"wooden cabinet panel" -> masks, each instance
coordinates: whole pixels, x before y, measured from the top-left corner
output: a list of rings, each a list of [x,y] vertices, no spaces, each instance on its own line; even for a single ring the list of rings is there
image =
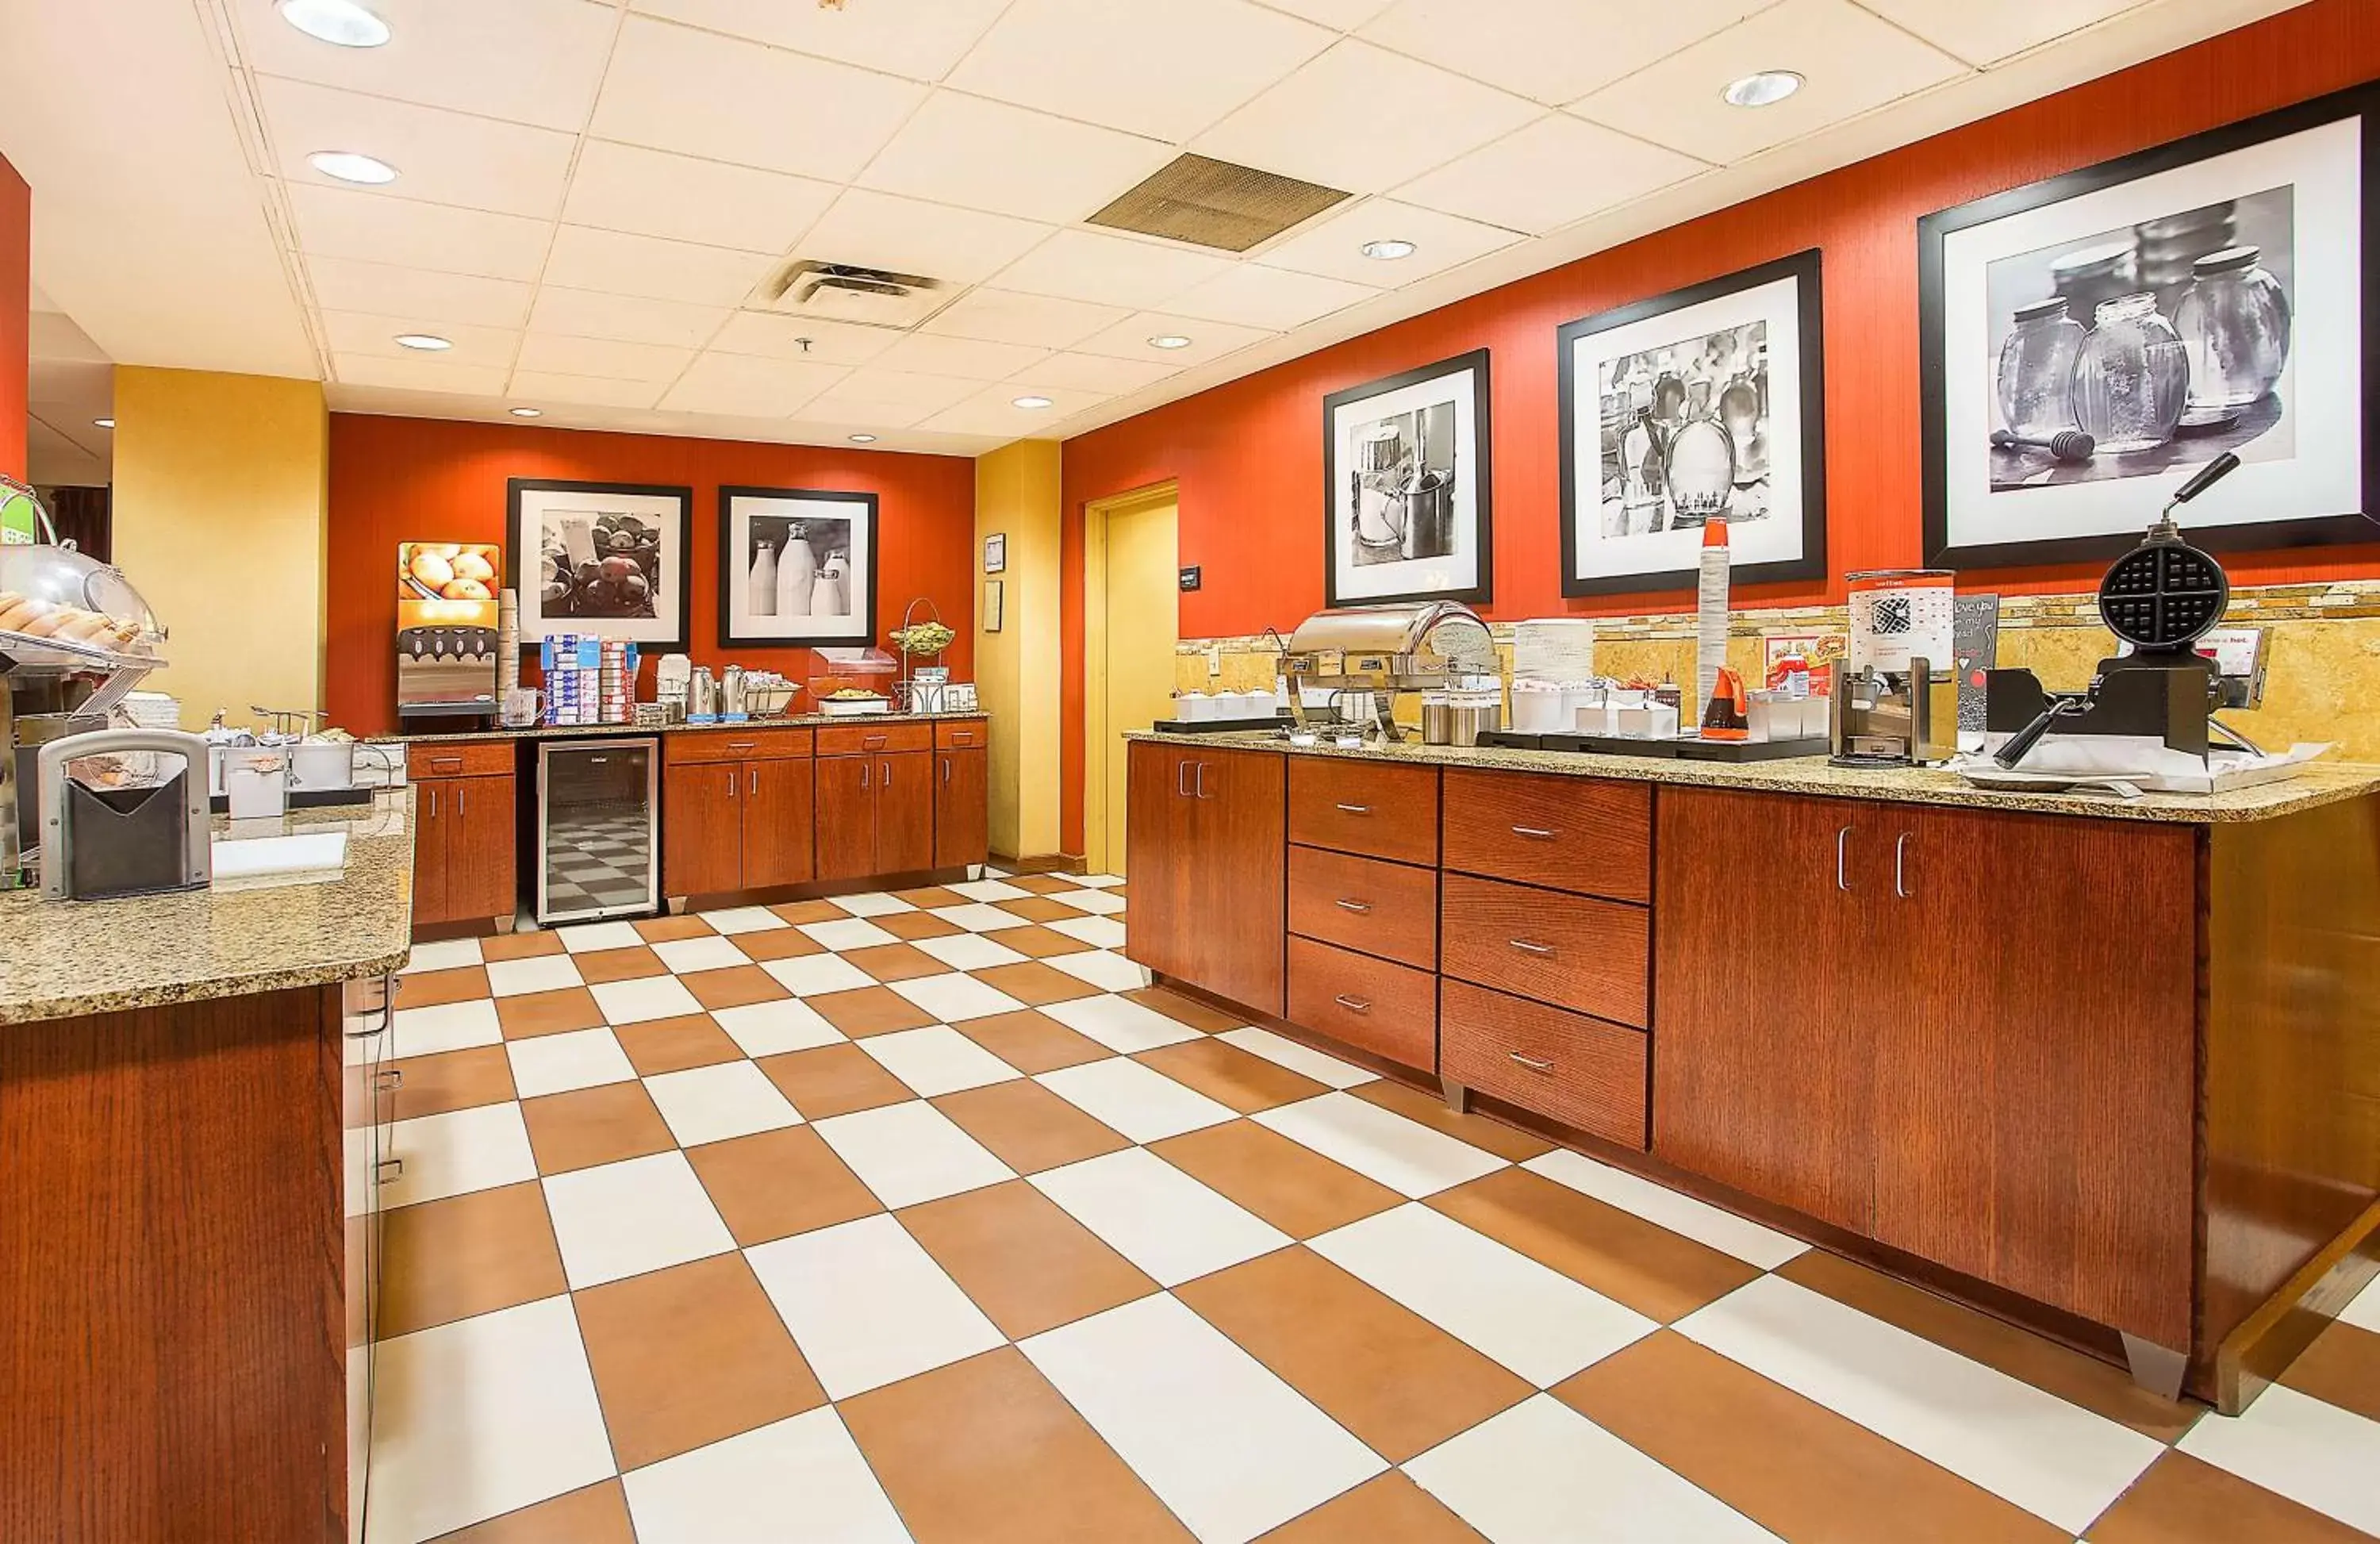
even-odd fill
[[[1441,988],[1439,1020],[1439,1072],[1455,1082],[1629,1148],[1646,1147],[1648,1039],[1643,1032],[1450,979]]]
[[[1289,848],[1288,922],[1292,932],[1426,970],[1435,970],[1438,960],[1438,876],[1436,870],[1302,846]]]
[[[469,776],[511,776],[516,773],[516,748],[511,741],[491,740],[414,744],[407,747],[407,777],[411,781]]]
[[[960,720],[956,721],[938,721],[933,724],[934,745],[937,748],[968,748],[982,749],[988,747],[988,722],[981,720]]]
[[[899,874],[928,870],[933,866],[934,840],[935,770],[931,755],[921,752],[875,757],[877,770],[875,856],[871,874]]]
[[[449,919],[512,918],[518,908],[516,869],[516,782],[513,776],[457,779],[447,785],[453,805],[447,818],[445,872],[445,909]]]
[[[416,927],[449,921],[447,869],[447,813],[453,807],[449,784],[439,779],[413,783],[413,813],[416,844],[413,880],[413,920]]]
[[[1439,769],[1432,767],[1395,766],[1354,760],[1293,758],[1289,771],[1289,839],[1295,843],[1423,865],[1436,865],[1439,856]]]
[[[1449,869],[1638,903],[1651,899],[1652,788],[1645,784],[1547,775],[1450,769],[1444,780],[1444,866]]]
[[[724,894],[742,888],[743,804],[740,764],[695,764],[663,768],[663,890],[671,896]]]
[[[822,757],[816,762],[815,845],[816,878],[821,881],[867,877],[879,871],[875,867],[877,845],[876,759],[869,756]]]
[[[1437,1065],[1436,979],[1428,973],[1301,938],[1288,939],[1288,1019],[1293,1023],[1418,1070],[1434,1071]]]
[[[662,736],[665,764],[808,757],[812,750],[812,731],[806,727],[755,728],[747,725],[731,728],[679,731]]]
[[[759,889],[805,883],[813,878],[813,764],[806,759],[788,758],[748,761],[741,766],[744,791],[741,808],[741,889]]]
[[[1183,920],[1196,948],[1190,980],[1229,1000],[1278,1016],[1283,1010],[1286,917],[1285,758],[1271,752],[1200,751],[1194,760],[1189,775],[1194,906]]]
[[[988,777],[987,752],[981,749],[941,749],[935,754],[934,868],[944,869],[983,864],[988,859]],[[938,724],[938,730],[953,727]]]
[[[918,752],[933,748],[932,724],[924,722],[890,722],[880,717],[861,723],[817,727],[815,751],[818,756],[831,756]]]
[[[1190,848],[1193,805],[1188,785],[1196,753],[1172,745],[1132,741],[1128,746],[1126,867],[1132,899],[1126,913],[1125,956],[1153,971],[1189,981],[1193,961],[1188,932],[1194,924],[1196,898],[1191,893],[1194,869]]]
[[[1646,908],[1450,873],[1443,881],[1441,968],[1449,976],[1640,1028],[1648,1019],[1650,914]]]

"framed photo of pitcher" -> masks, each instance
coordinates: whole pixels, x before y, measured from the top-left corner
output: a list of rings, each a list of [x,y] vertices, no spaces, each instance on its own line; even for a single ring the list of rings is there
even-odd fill
[[[724,486],[720,490],[719,633],[721,648],[823,647],[867,645],[874,638],[878,579],[878,497],[874,493]]]
[[[1820,253],[1813,249],[1567,323],[1558,330],[1562,594],[1581,596],[1694,588],[1705,525],[1724,520],[1737,583],[1825,577],[1827,571]]]
[[[1327,395],[1323,401],[1327,603],[1331,606],[1431,600],[1485,603],[1492,591],[1489,352],[1481,349]]]

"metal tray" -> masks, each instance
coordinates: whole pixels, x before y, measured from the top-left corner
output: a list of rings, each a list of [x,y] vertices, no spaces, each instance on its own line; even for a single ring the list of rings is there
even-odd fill
[[[1157,733],[1183,735],[1263,732],[1281,728],[1292,721],[1287,713],[1278,713],[1270,717],[1208,720],[1156,721],[1151,727]]]

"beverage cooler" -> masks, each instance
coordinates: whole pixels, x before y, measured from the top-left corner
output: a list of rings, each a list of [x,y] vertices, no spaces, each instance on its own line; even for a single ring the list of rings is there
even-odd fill
[[[658,808],[658,742],[652,739],[609,738],[590,741],[545,743],[540,747],[538,788],[536,916],[541,925],[654,913],[660,906]]]

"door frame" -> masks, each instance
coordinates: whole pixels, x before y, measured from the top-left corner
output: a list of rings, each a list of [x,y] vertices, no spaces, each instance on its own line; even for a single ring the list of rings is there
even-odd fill
[[[1108,800],[1110,757],[1122,757],[1124,748],[1111,733],[1106,693],[1108,683],[1108,616],[1107,569],[1109,522],[1111,517],[1132,515],[1160,505],[1172,504],[1177,511],[1177,558],[1179,494],[1177,480],[1169,480],[1086,504],[1084,525],[1085,711],[1084,715],[1084,840],[1087,872],[1114,872],[1113,857],[1108,850]],[[1178,608],[1172,633],[1179,643]]]

